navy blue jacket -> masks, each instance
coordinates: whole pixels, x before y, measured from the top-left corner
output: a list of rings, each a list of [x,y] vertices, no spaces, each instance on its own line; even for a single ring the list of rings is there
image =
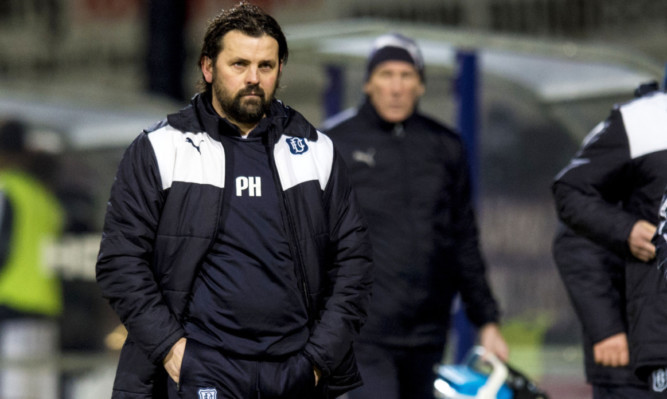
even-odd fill
[[[193,98],[191,105],[140,135],[128,148],[120,164],[110,195],[97,267],[97,279],[103,293],[128,330],[128,337],[121,353],[114,388],[114,398],[161,398],[167,376],[162,366],[162,360],[173,344],[184,335],[182,319],[190,298],[191,286],[200,264],[218,231],[218,219],[222,211],[225,186],[225,149],[218,132],[227,121],[204,112],[204,102],[211,98],[199,94]],[[323,383],[328,385],[329,396],[333,397],[361,384],[351,347],[352,341],[365,319],[371,284],[371,251],[365,225],[349,185],[345,169],[329,138],[318,132],[299,114],[275,100],[268,116],[271,120],[267,143],[285,219],[289,228],[290,251],[295,262],[310,316],[311,336],[302,353],[323,372]]]
[[[582,149],[570,163],[557,177],[552,187],[559,218],[577,234],[587,238],[622,257],[625,263],[626,304],[631,361],[636,373],[642,378],[646,378],[651,369],[667,365],[667,297],[667,282],[658,270],[656,261],[642,262],[631,255],[627,241],[634,224],[641,219],[657,225],[661,197],[667,183],[667,93],[655,92],[626,103],[615,106],[608,118],[597,126],[586,139]]]
[[[499,320],[499,310],[486,279],[484,261],[480,250],[471,194],[468,166],[462,141],[459,135],[441,124],[417,112],[399,125],[383,121],[367,100],[361,107],[326,122],[324,129],[331,137],[346,163],[356,193],[368,223],[374,253],[375,277],[368,321],[362,330],[360,340],[396,347],[443,346],[448,334],[453,297],[460,293],[470,320],[477,326]]]

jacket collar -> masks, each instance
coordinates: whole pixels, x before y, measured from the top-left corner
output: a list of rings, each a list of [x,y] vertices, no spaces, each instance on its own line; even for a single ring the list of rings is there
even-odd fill
[[[189,105],[185,108],[176,113],[168,115],[167,119],[170,125],[182,131],[205,131],[218,141],[221,135],[235,136],[239,134],[238,128],[232,124],[226,119],[219,116],[212,107],[211,93],[199,93],[193,97]],[[273,142],[282,134],[299,137],[307,138],[311,140],[317,140],[317,131],[303,116],[291,108],[285,105],[279,100],[273,100],[267,116],[261,120],[252,133],[261,134],[268,132]]]
[[[401,122],[397,123],[388,122],[381,118],[374,107],[371,103],[369,98],[366,96],[364,101],[359,109],[359,114],[363,115],[363,116],[375,126],[379,127],[383,131],[389,132],[393,132],[399,124],[400,125],[404,126],[409,123],[415,117],[416,113],[416,106],[414,112],[405,120]]]

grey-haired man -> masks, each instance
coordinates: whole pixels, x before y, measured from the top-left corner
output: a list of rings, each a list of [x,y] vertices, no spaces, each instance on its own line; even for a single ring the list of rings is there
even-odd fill
[[[455,294],[460,293],[471,321],[479,328],[481,346],[507,360],[508,348],[498,329],[499,312],[485,276],[485,265],[479,249],[477,230],[470,195],[470,183],[463,144],[460,137],[449,128],[417,111],[418,100],[425,93],[423,56],[415,41],[398,34],[387,34],[376,39],[367,64],[367,76],[363,89],[366,99],[359,108],[346,111],[326,122],[324,127],[345,159],[351,178],[369,225],[375,264],[375,282],[368,321],[356,345],[359,365],[366,385],[349,393],[351,399],[373,398],[406,399],[432,398],[433,365],[441,361],[450,323],[450,311]]]

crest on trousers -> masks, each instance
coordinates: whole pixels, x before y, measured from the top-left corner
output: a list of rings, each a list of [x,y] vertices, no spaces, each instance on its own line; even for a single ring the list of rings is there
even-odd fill
[[[308,146],[305,139],[298,137],[291,137],[286,139],[288,145],[291,153],[297,155],[302,154],[308,151]]]
[[[658,369],[653,371],[652,380],[653,380],[652,385],[652,390],[655,392],[663,392],[667,387],[667,376],[666,369]]]
[[[214,388],[200,388],[198,392],[199,399],[217,399],[217,390]]]

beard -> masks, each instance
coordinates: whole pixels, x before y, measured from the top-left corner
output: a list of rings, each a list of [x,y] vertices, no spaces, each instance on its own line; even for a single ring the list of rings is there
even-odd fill
[[[269,111],[270,105],[274,97],[275,90],[278,85],[278,80],[268,96],[265,92],[259,85],[248,85],[244,88],[238,91],[235,95],[231,94],[221,82],[217,80],[214,73],[213,80],[213,93],[220,105],[226,117],[232,121],[244,124],[257,124],[264,116]],[[245,97],[252,94],[252,97]]]

